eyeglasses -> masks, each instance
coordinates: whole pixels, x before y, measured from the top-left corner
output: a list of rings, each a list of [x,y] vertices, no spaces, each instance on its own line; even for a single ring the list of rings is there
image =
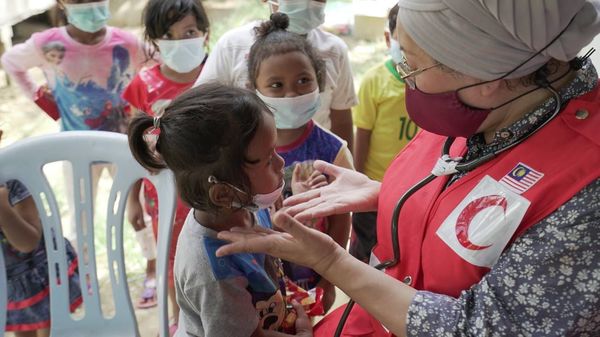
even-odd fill
[[[408,85],[410,89],[416,89],[416,83],[414,77],[420,74],[425,71],[438,66],[442,64],[438,62],[432,65],[427,67],[414,70],[410,68],[405,57],[403,57],[401,62],[395,65],[396,69],[402,80]]]

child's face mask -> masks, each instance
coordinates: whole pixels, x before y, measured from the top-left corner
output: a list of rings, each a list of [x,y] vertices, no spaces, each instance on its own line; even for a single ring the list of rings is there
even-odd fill
[[[305,35],[325,22],[325,7],[326,3],[312,0],[279,0],[279,12],[284,13],[289,16],[289,31],[302,35]]]
[[[105,27],[110,16],[108,0],[102,1],[90,3],[76,4],[64,4],[68,22],[79,30],[89,33],[96,33]]]
[[[399,42],[396,40],[392,38],[390,38],[390,45],[389,52],[392,59],[395,64],[397,64],[403,62],[403,54],[400,48]]]
[[[262,95],[257,89],[256,91],[257,95],[271,110],[275,118],[276,129],[297,129],[308,123],[318,110],[320,106],[320,98],[319,89],[317,88],[313,92],[301,96],[291,97],[269,97]]]
[[[157,40],[157,43],[160,50],[160,55],[163,62],[170,68],[179,73],[187,73],[195,69],[201,64],[205,57],[205,51],[204,47],[205,41],[205,36],[196,38],[176,40]]]
[[[255,212],[261,209],[265,209],[271,206],[281,197],[283,189],[285,185],[285,181],[282,180],[281,184],[273,191],[269,193],[265,194],[256,194],[252,196],[252,203],[248,204],[243,204],[239,202],[235,201],[231,201],[231,207],[239,208],[243,208],[251,212]],[[208,182],[212,184],[216,184],[220,183],[228,186],[236,191],[247,195],[248,194],[239,188],[229,183],[220,181],[213,176],[209,176]]]

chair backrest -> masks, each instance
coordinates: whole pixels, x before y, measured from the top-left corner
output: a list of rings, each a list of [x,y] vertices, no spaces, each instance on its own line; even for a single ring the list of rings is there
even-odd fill
[[[176,201],[176,191],[172,172],[167,169],[156,175],[151,175],[135,161],[129,149],[126,135],[116,133],[96,131],[72,131],[25,139],[0,150],[0,183],[12,179],[20,180],[31,193],[38,209],[42,223],[49,266],[51,313],[51,336],[60,337],[140,336],[127,284],[123,246],[123,223],[127,196],[134,182],[142,178],[148,178],[155,186],[159,196],[159,223],[157,273],[157,288],[160,318],[159,322],[160,336],[168,336],[167,295],[167,265],[171,231]],[[69,301],[69,282],[58,282],[67,279],[68,269],[65,246],[53,244],[52,237],[62,238],[61,220],[56,198],[43,171],[44,165],[59,161],[70,161],[73,171],[73,187],[76,202],[74,212],[77,235],[78,266],[85,314],[83,318],[74,320],[70,314]],[[96,163],[110,163],[116,166],[106,212],[106,250],[108,257],[108,266],[115,312],[112,317],[103,317],[96,266],[96,251],[94,241],[94,204],[90,168]],[[0,303],[7,298],[0,292]]]

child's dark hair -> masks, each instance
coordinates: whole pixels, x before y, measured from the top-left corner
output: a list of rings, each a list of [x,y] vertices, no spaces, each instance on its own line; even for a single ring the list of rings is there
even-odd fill
[[[191,14],[196,18],[197,24],[197,28],[203,32],[207,33],[209,29],[209,21],[205,10],[200,0],[149,0],[143,12],[143,24],[145,28],[144,35],[144,39],[154,47],[148,52],[151,59],[158,48],[154,40],[160,39],[166,34],[171,26],[185,17],[186,15]]]
[[[145,138],[146,134],[155,127],[154,118],[148,115],[140,115],[133,118],[128,129],[129,146],[135,158],[141,165],[150,170],[170,169],[174,172],[180,198],[193,208],[214,213],[219,210],[210,200],[208,193],[210,186],[207,178],[212,175],[219,180],[233,184],[250,194],[250,183],[242,168],[247,162],[247,148],[263,120],[263,113],[271,114],[266,105],[253,93],[247,90],[210,82],[189,90],[172,101],[157,122],[159,134],[157,138],[155,152],[149,148]]]
[[[388,14],[388,27],[391,35],[392,34],[393,34],[396,28],[397,22],[397,17],[399,9],[399,8],[398,4],[395,4],[390,10]]]
[[[248,62],[248,71],[251,88],[256,89],[256,80],[261,62],[270,56],[283,54],[298,51],[307,55],[316,72],[317,80],[321,91],[324,85],[325,75],[324,63],[318,56],[317,52],[306,38],[286,30],[289,25],[289,19],[287,14],[277,12],[270,15],[270,20],[262,22],[259,26],[255,27],[256,40],[250,50]]]

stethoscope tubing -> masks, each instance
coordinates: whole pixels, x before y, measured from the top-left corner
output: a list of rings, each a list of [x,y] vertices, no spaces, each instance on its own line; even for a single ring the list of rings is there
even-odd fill
[[[374,268],[378,270],[382,270],[386,268],[395,266],[400,260],[400,250],[398,238],[398,219],[401,210],[408,198],[439,176],[440,174],[431,173],[420,181],[414,185],[403,194],[396,204],[393,213],[391,232],[391,236],[393,252],[393,259],[379,263]],[[459,172],[465,172],[470,171],[480,166],[504,152],[512,148],[521,143],[541,129],[558,115],[562,108],[561,97],[551,85],[545,88],[553,94],[556,101],[555,110],[550,118],[540,125],[532,132],[521,137],[512,143],[494,152],[476,159],[463,163],[456,162],[453,171],[446,172],[441,175],[447,175]],[[350,299],[341,317],[335,332],[334,337],[340,337],[348,317],[355,303],[353,299]],[[452,162],[460,159],[452,159],[449,155],[450,148],[456,138],[448,137],[443,145],[441,158]],[[431,172],[436,172],[435,168]]]

